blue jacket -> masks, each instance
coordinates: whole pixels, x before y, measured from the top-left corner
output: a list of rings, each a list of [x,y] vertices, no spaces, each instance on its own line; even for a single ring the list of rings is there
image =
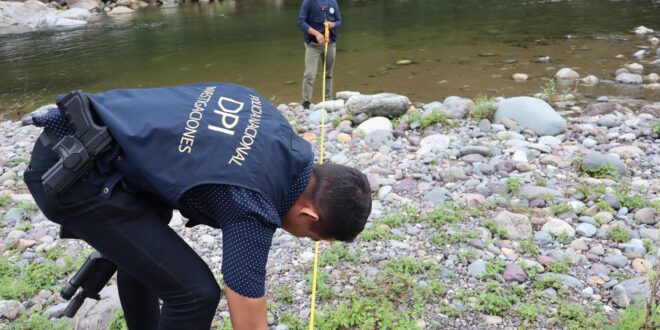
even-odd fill
[[[160,197],[172,207],[176,207],[183,193],[193,187],[203,184],[224,184],[238,186],[259,192],[275,205],[279,205],[286,199],[295,176],[302,172],[314,157],[309,143],[300,138],[293,130],[284,116],[258,93],[242,86],[223,83],[202,83],[182,86],[145,89],[119,89],[96,94],[88,94],[92,108],[106,126],[121,150],[121,157],[116,157],[113,163],[129,182]]]
[[[335,28],[330,30],[331,42],[336,42],[337,36],[337,29],[342,26],[342,21],[338,5],[336,0],[304,0],[300,10],[300,13],[298,19],[298,26],[304,33],[305,43],[316,42],[315,38],[307,33],[308,29],[311,27],[321,33],[325,32],[323,23],[327,20],[335,23]]]

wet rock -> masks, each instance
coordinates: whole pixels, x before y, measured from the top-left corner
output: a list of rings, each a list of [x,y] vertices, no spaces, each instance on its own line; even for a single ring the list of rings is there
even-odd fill
[[[390,133],[393,129],[392,122],[388,119],[384,117],[376,117],[365,120],[355,129],[359,132],[363,132],[365,136],[374,131],[381,130],[390,131]]]
[[[652,225],[656,224],[658,221],[658,217],[657,213],[655,209],[650,207],[646,207],[648,208],[644,208],[637,210],[634,214],[634,219],[643,224]]]
[[[451,118],[460,119],[465,118],[470,108],[474,105],[473,101],[469,99],[456,96],[449,96],[443,101],[444,111],[448,113]]]
[[[474,261],[468,266],[468,273],[471,277],[478,278],[482,276],[486,273],[486,263],[484,260],[478,259]]]
[[[590,237],[594,236],[596,233],[598,229],[593,225],[589,223],[580,223],[576,228],[576,232],[579,236]]]
[[[585,285],[585,284],[578,279],[572,276],[563,274],[555,273],[545,273],[543,274],[538,274],[536,280],[539,281],[543,281],[545,278],[550,276],[559,278],[565,286],[574,287],[578,288],[579,289],[583,289]]]
[[[625,84],[642,84],[643,80],[642,76],[638,74],[628,73],[623,72],[623,73],[618,74],[615,79],[616,81],[617,82]]]
[[[527,276],[525,272],[519,264],[515,263],[510,263],[504,270],[502,275],[505,281],[510,282],[517,282],[522,283],[527,281]]]
[[[529,218],[526,215],[513,213],[506,211],[501,211],[493,220],[495,224],[502,228],[506,230],[509,239],[520,240],[528,239],[533,237],[533,232]]]
[[[627,170],[625,163],[620,159],[615,156],[609,155],[605,155],[600,153],[594,152],[588,152],[584,157],[582,161],[582,167],[586,169],[592,170],[596,170],[600,169],[603,165],[610,165],[615,167],[621,175],[625,174]]]
[[[612,254],[608,254],[603,260],[603,262],[609,265],[619,268],[626,266],[628,264],[628,260],[625,256],[621,255]]]
[[[346,103],[346,109],[350,114],[355,115],[362,113],[366,113],[370,116],[383,116],[391,118],[397,117],[402,115],[407,111],[411,104],[407,97],[400,95],[388,93],[379,93],[381,94],[369,95],[356,95],[351,97]]]
[[[592,75],[588,75],[582,79],[582,83],[587,86],[593,86],[598,85],[600,81],[597,77]]]
[[[558,235],[565,233],[570,237],[575,237],[575,231],[571,225],[562,220],[554,218],[550,218],[542,227],[541,230],[547,232],[551,234]]]
[[[617,103],[608,103],[596,102],[598,103],[593,103],[589,105],[582,111],[582,115],[589,116],[596,116],[608,114],[615,112],[615,111],[623,113],[627,112],[624,107]]]
[[[530,77],[526,74],[522,73],[515,73],[514,75],[513,73],[512,79],[519,82],[523,82],[528,80],[529,78]]]
[[[113,16],[120,15],[124,15],[131,14],[135,11],[134,10],[127,7],[121,6],[117,6],[114,8],[106,14]]]
[[[561,80],[574,80],[579,78],[580,76],[577,72],[569,68],[562,68],[556,73],[554,77]]]
[[[539,135],[556,135],[565,131],[566,127],[566,121],[548,104],[544,101],[536,98],[522,96],[506,99],[499,103],[499,106],[494,116],[495,120],[506,118],[514,119],[520,125],[533,131]]]

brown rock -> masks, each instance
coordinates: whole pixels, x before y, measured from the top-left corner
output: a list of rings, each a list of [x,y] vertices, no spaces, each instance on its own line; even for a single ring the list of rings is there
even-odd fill
[[[606,102],[607,103],[593,103],[586,107],[582,113],[582,115],[589,116],[594,116],[607,114],[612,113],[616,111],[623,113],[629,112],[628,110],[619,104]]]

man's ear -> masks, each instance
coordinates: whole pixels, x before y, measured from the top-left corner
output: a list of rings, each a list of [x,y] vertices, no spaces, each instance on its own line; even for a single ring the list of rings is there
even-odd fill
[[[315,222],[319,220],[319,216],[316,210],[313,206],[309,205],[311,206],[305,206],[300,209],[299,214],[306,216],[309,219],[313,222]]]

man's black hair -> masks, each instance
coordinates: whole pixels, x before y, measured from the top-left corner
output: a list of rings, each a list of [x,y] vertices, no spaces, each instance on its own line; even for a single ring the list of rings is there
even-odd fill
[[[313,178],[315,182],[310,193],[314,205],[318,211],[320,220],[316,226],[316,232],[326,239],[334,239],[350,243],[362,231],[371,212],[372,203],[371,190],[367,177],[360,171],[350,167],[334,164],[315,164],[313,170]]]

